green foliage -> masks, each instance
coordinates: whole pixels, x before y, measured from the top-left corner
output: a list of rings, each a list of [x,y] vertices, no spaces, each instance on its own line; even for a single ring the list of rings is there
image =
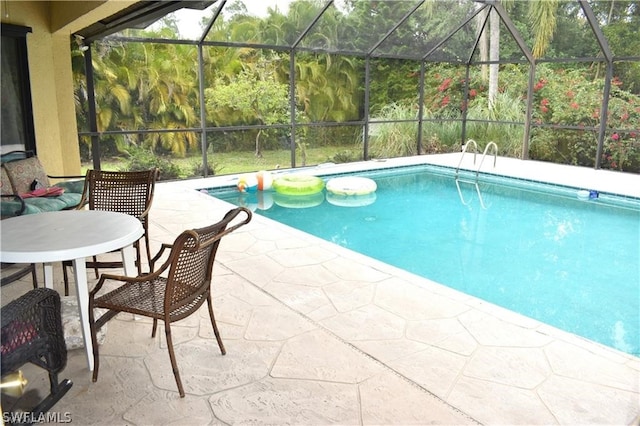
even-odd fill
[[[595,163],[598,130],[601,122],[600,114],[603,92],[603,81],[598,79],[585,79],[584,70],[554,70],[542,68],[534,90],[534,119],[537,124],[568,125],[578,127],[574,130],[561,130],[545,127],[538,129],[532,134],[531,153],[532,158],[548,161],[559,161],[564,163],[592,167]],[[605,141],[602,167],[629,171],[640,172],[640,146],[638,142],[638,129],[640,129],[640,97],[620,89],[622,82],[615,78],[610,96],[607,120],[608,135]],[[580,130],[589,127],[596,130]]]
[[[370,115],[377,116],[385,106],[397,102],[401,102],[417,98],[419,91],[419,87],[420,67],[419,62],[408,60],[396,60],[384,58],[372,58],[371,63],[370,104]]]
[[[393,122],[372,123],[370,132],[369,147],[370,157],[377,158],[390,158],[394,157],[416,155],[417,153],[417,136],[416,107],[398,104],[389,104],[381,110],[379,119],[387,121],[397,121]],[[404,122],[397,122],[400,120],[412,120]]]
[[[361,150],[356,151],[356,152],[348,150],[338,152],[329,159],[330,162],[339,163],[346,163],[360,161],[362,160],[362,154]]]
[[[295,102],[297,123],[345,123],[370,117],[400,122],[375,124],[372,129],[370,152],[373,156],[417,155],[417,105],[421,58],[472,11],[460,2],[425,1],[404,21],[415,2],[370,2],[347,0],[328,8],[322,18],[310,26],[325,2],[302,0],[291,2],[286,13],[271,7],[265,17],[251,16],[242,2],[229,2],[207,36],[207,40],[290,46],[307,30],[306,36],[298,43],[292,69],[290,51],[242,47],[203,46],[207,126],[290,124],[289,73],[295,72]],[[196,46],[183,44],[122,42],[112,39],[92,44],[98,111],[98,130],[146,130],[141,134],[101,136],[103,152],[114,155],[130,149],[186,157],[200,149],[197,132],[145,132],[163,129],[187,129],[200,126]],[[491,109],[488,105],[486,83],[480,67],[470,68],[468,76],[464,65],[426,63],[422,153],[458,150],[463,138],[473,138],[482,145],[495,140],[502,155],[521,155],[528,71],[523,65],[500,65],[499,92]],[[580,128],[598,127],[603,83],[602,63],[554,63],[538,65],[534,120],[541,126],[575,126],[570,130],[542,127],[532,132],[530,155],[535,158],[585,165],[594,165],[596,132]],[[576,2],[551,1],[534,3],[504,2],[528,46],[549,38],[553,19],[557,19],[557,29],[545,57],[574,58],[599,55],[600,49]],[[602,161],[606,168],[638,171],[638,95],[640,91],[640,65],[639,61],[615,62],[616,86],[612,91],[606,141]],[[632,0],[590,3],[616,56],[637,56],[640,46],[640,5]],[[211,152],[224,153],[255,147],[255,154],[274,156],[272,161],[289,161],[289,128],[209,133],[208,141]],[[312,154],[317,147],[349,147],[325,157],[337,161],[352,157],[350,148],[362,143],[358,126],[297,126],[296,133],[297,154],[304,164],[318,160]],[[436,59],[467,60],[476,30],[471,22],[437,51]],[[80,72],[84,66],[80,52],[72,54],[79,128],[87,131],[86,86]],[[521,58],[521,53],[506,30],[501,32],[501,56],[505,58]],[[166,20],[164,29],[140,32],[144,36],[176,39],[177,22]],[[369,110],[365,111],[365,59],[355,54],[335,54],[339,51],[371,52],[368,61],[370,76]],[[89,157],[88,138],[81,138],[83,157]],[[469,119],[464,136],[461,121],[465,114]],[[381,36],[395,28],[380,44]]]
[[[287,123],[289,114],[288,86],[277,81],[271,71],[254,72],[246,69],[235,75],[219,78],[215,81],[212,87],[205,89],[205,102],[209,116],[209,120],[217,126]]]
[[[518,157],[522,151],[522,143],[524,132],[523,122],[525,117],[525,104],[521,98],[507,90],[497,94],[493,108],[489,108],[488,104],[482,96],[470,104],[467,117],[471,120],[492,120],[492,123],[473,121],[468,121],[466,132],[466,139],[473,139],[479,143],[479,148],[483,150],[487,143],[492,141],[496,143],[499,150],[499,154],[512,157]]]
[[[248,67],[236,75],[217,79],[213,87],[205,89],[205,102],[210,120],[218,126],[249,125],[256,124],[263,125],[286,124],[289,119],[289,109],[288,85],[278,82],[272,69],[267,69],[266,64],[259,64],[254,71]],[[255,155],[260,156],[262,152],[260,137],[264,130],[258,130],[255,137]]]
[[[362,115],[363,92],[362,88],[363,82],[364,69],[360,59],[326,54],[299,54],[296,60],[296,102],[301,112],[312,122],[342,122],[359,119]]]
[[[202,164],[202,160],[198,158],[198,159],[191,161],[190,166],[191,176],[196,177],[201,176],[205,176],[204,170]],[[220,169],[218,165],[208,162],[207,167],[207,171],[206,176],[213,176],[218,174]]]
[[[122,169],[124,171],[136,171],[149,170],[153,168],[158,168],[160,171],[159,180],[166,180],[177,179],[182,175],[182,171],[180,167],[172,162],[170,158],[163,157],[155,155],[152,151],[134,146],[133,144],[128,150],[128,154],[129,156]]]

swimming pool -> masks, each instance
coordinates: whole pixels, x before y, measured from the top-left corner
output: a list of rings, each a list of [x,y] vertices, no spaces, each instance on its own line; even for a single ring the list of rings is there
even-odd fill
[[[640,199],[601,194],[596,198],[584,200],[578,198],[577,189],[482,174],[476,184],[475,174],[464,172],[456,180],[453,168],[423,165],[357,173],[376,181],[377,189],[375,197],[354,208],[333,205],[324,196],[319,200],[283,200],[271,192],[240,193],[234,188],[211,189],[210,194],[231,203],[248,206],[260,214],[353,250],[565,330],[634,355],[640,354]],[[299,208],[304,201],[316,207]]]

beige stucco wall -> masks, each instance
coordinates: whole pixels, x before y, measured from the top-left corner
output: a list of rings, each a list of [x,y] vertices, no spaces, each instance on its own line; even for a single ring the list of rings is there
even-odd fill
[[[134,1],[111,0],[107,1],[8,1],[2,0],[0,4],[1,11],[0,22],[31,27],[33,32],[27,36],[28,54],[37,154],[49,174],[54,175],[77,175],[81,172],[72,76],[70,42],[73,33],[136,2]]]

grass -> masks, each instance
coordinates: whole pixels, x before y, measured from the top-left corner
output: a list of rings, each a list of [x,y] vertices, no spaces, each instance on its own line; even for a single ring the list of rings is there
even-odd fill
[[[208,162],[213,168],[215,175],[223,175],[291,167],[291,155],[289,150],[276,150],[272,151],[263,151],[262,156],[257,158],[252,151],[240,151],[208,154]],[[326,147],[306,148],[306,164],[302,164],[299,151],[296,151],[296,166],[315,165],[327,162],[335,162],[334,157],[338,153],[354,147],[341,147],[332,146]],[[181,170],[179,178],[183,179],[202,175],[200,168],[202,159],[200,155],[194,155],[182,158],[171,157],[169,161]],[[101,158],[101,170],[126,170],[128,158],[119,157]],[[88,169],[94,167],[90,162],[81,164],[83,173]]]

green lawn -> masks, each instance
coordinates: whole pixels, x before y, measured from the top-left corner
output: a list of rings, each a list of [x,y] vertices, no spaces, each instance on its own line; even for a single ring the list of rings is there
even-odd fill
[[[256,157],[254,152],[243,151],[208,154],[209,165],[213,166],[215,175],[232,174],[262,170],[270,170],[280,168],[291,168],[291,151],[279,150],[277,151],[264,151],[261,157]],[[354,157],[354,161],[359,158],[360,152],[349,151],[354,147],[332,147],[306,148],[306,161],[303,162],[300,151],[296,151],[296,166],[313,165],[329,162],[336,162],[336,154],[343,154],[347,152]],[[171,158],[167,160],[180,169],[180,178],[186,178],[203,175],[198,171],[202,158],[198,155],[181,158]],[[101,158],[101,170],[125,170],[127,166],[127,158]],[[92,167],[92,163],[82,163],[83,172]],[[154,164],[149,164],[149,167],[154,167]]]

